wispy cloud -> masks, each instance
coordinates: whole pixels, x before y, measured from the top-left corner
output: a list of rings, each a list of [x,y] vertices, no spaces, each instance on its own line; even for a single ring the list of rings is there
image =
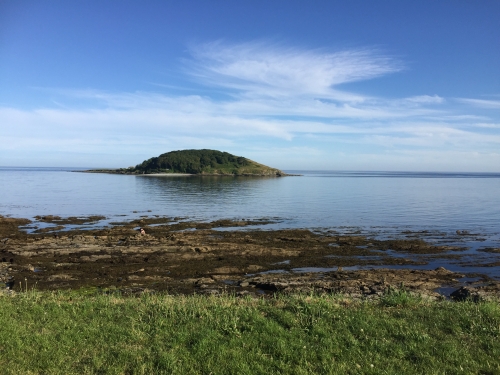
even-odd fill
[[[341,91],[334,87],[341,84],[378,77],[390,73],[400,71],[403,67],[402,63],[373,49],[353,49],[330,53],[319,50],[304,50],[262,42],[258,42],[230,45],[218,42],[192,47],[193,58],[190,67],[194,68],[189,73],[209,84],[237,90],[240,94],[252,97],[265,97],[280,98],[308,96],[355,102],[364,100],[363,96]]]
[[[480,128],[493,129],[500,129],[500,124],[488,123],[478,123],[476,124],[473,125]]]
[[[482,108],[495,109],[500,109],[500,100],[493,100],[477,99],[461,98],[457,99],[457,100],[463,103]]]
[[[485,114],[482,108],[500,108],[500,100],[458,99],[458,103],[466,103],[471,106],[457,105],[457,100],[445,98],[433,93],[399,98],[369,95],[348,90],[348,83],[372,79],[404,70],[403,63],[374,49],[355,49],[339,51],[307,50],[262,42],[235,44],[216,42],[192,47],[190,60],[185,61],[186,86],[190,91],[182,91],[159,82],[156,92],[108,92],[94,89],[76,90],[45,89],[58,105],[28,110],[0,107],[0,122],[5,125],[0,134],[0,142],[8,145],[9,153],[57,152],[61,155],[72,151],[91,154],[103,148],[118,155],[125,150],[135,158],[125,164],[137,162],[137,154],[150,156],[175,148],[221,148],[241,154],[264,148],[269,158],[297,163],[297,158],[291,150],[301,150],[303,160],[328,159],[325,155],[349,155],[360,162],[367,154],[367,148],[374,148],[381,152],[399,152],[406,149],[443,153],[460,151],[459,155],[468,155],[476,150],[483,152],[478,160],[484,161],[488,151],[493,152],[500,146],[500,136],[496,133],[500,119]],[[280,151],[287,156],[276,157]],[[260,160],[271,164],[273,160]],[[194,79],[196,86],[190,85]]]
[[[444,102],[444,98],[441,97],[437,95],[430,96],[428,95],[420,95],[422,96],[417,96],[406,98],[404,100],[409,103],[418,104],[440,104]]]

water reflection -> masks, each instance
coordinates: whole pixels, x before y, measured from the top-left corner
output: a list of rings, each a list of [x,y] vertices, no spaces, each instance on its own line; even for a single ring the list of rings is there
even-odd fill
[[[344,173],[338,172],[304,172],[302,177],[265,178],[261,177],[195,176],[169,177],[135,176],[77,173],[55,169],[0,168],[0,214],[27,217],[50,214],[63,216],[96,215],[116,216],[120,215],[139,216],[146,212],[152,215],[179,216],[202,220],[241,218],[253,219],[278,217],[284,219],[283,225],[301,227],[385,227],[440,230],[451,233],[461,229],[479,233],[500,231],[500,205],[496,204],[500,187],[500,178],[495,178],[491,175],[479,176],[469,174],[464,178],[426,174],[424,178],[417,174]]]
[[[280,191],[279,186],[282,179],[278,178],[215,176],[190,176],[168,177],[153,176],[141,177],[136,177],[137,190],[140,194],[153,200],[155,204],[155,209],[200,218],[208,218],[219,217],[224,218],[268,216],[269,210],[269,197]],[[262,208],[267,206],[267,210]]]

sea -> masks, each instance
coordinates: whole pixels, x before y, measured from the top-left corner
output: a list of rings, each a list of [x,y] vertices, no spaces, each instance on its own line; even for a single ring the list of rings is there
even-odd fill
[[[500,279],[500,253],[483,250],[500,248],[500,173],[377,172],[355,171],[284,171],[301,176],[273,177],[182,176],[124,175],[81,173],[85,168],[48,168],[0,167],[0,215],[33,219],[36,215],[79,216],[102,215],[106,217],[92,226],[106,226],[113,222],[148,216],[175,218],[179,220],[211,221],[219,219],[250,220],[265,220],[267,224],[250,226],[245,229],[259,229],[306,228],[317,231],[333,231],[338,233],[367,235],[380,238],[409,237],[419,236],[430,242],[467,247],[459,263],[445,258],[429,260],[424,268],[442,266],[466,272],[479,271]]]

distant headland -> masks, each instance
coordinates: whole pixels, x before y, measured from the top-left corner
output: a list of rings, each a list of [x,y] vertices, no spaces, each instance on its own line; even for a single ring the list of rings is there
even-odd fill
[[[189,150],[181,150],[168,152],[146,160],[134,167],[114,169],[96,169],[83,171],[89,173],[104,173],[134,175],[171,174],[210,175],[251,176],[290,176],[279,169],[266,166],[244,157],[233,155],[227,152],[205,149],[197,150],[191,149]]]

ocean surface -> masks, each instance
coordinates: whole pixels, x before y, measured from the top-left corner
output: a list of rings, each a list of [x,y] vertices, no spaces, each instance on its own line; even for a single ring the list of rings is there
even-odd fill
[[[165,177],[75,173],[75,168],[2,168],[0,170],[0,214],[29,218],[40,215],[78,216],[83,215],[103,215],[111,217],[122,215],[133,217],[145,214],[189,218],[199,220],[246,218],[279,218],[286,227],[336,227],[343,226],[376,227],[408,227],[414,230],[438,229],[443,230],[500,231],[500,174],[481,174],[378,172],[286,171],[304,175],[297,177],[271,178],[192,176]]]
[[[1,167],[0,172],[0,215],[29,218],[39,215],[77,216],[102,215],[107,217],[97,225],[144,216],[163,216],[204,221],[219,219],[271,219],[274,223],[262,229],[291,228],[332,229],[347,233],[362,233],[381,236],[396,236],[401,233],[415,232],[428,233],[427,240],[439,242],[446,236],[450,242],[464,243],[464,237],[472,252],[482,248],[500,247],[500,174],[476,173],[347,172],[335,171],[285,171],[303,175],[279,178],[192,176],[167,177],[163,176],[137,176],[79,173],[74,172],[78,168],[27,168]],[[488,273],[500,276],[500,267],[490,267]],[[456,230],[467,232],[475,236],[457,236]],[[488,254],[489,259],[495,259],[499,254]],[[477,262],[479,258],[470,261]]]

